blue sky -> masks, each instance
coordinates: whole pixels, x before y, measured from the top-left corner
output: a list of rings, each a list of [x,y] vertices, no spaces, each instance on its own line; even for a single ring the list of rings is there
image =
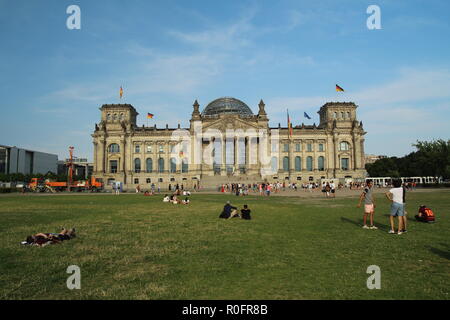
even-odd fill
[[[272,126],[285,125],[287,107],[294,125],[318,123],[317,110],[328,101],[353,101],[359,105],[358,116],[367,131],[365,153],[402,156],[412,151],[415,140],[449,139],[450,107],[450,2],[445,0],[417,1],[342,0],[338,1],[108,1],[0,0],[0,109],[0,143],[59,154],[60,160],[68,155],[68,146],[73,145],[77,156],[92,158],[92,132],[100,117],[99,107],[105,103],[119,103],[118,93],[121,85],[124,89],[123,103],[131,103],[140,112],[139,125],[146,124],[145,113],[150,112],[156,116],[148,125],[188,126],[194,100],[198,99],[202,109],[209,102],[221,96],[233,96],[245,102],[256,112],[259,100],[263,98]],[[81,7],[81,30],[68,30],[66,8],[73,3]],[[381,30],[368,30],[366,8],[373,3],[381,8]],[[335,93],[335,83],[346,89],[345,93]],[[312,116],[312,121],[303,118],[303,111]]]

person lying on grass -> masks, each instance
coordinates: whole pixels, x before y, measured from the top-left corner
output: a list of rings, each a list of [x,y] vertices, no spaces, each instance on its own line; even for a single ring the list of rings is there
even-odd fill
[[[61,232],[57,233],[38,233],[34,235],[28,236],[22,244],[27,245],[31,245],[44,246],[50,244],[60,243],[60,242],[65,240],[69,240],[76,237],[76,232],[75,228],[69,229],[62,228]]]

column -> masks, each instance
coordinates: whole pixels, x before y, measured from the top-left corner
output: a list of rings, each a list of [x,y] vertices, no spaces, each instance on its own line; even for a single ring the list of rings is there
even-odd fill
[[[221,175],[226,175],[226,141],[225,134],[223,134],[221,140],[221,145],[222,149],[221,160],[222,161],[221,166],[221,171],[222,169]]]
[[[101,140],[100,138],[100,146],[98,152],[99,150],[99,155],[98,159],[99,163],[99,171],[103,173],[105,173],[105,141],[103,137]]]
[[[313,148],[313,171],[315,176],[318,172],[318,167],[317,150],[318,147],[317,140],[313,140],[312,142]]]
[[[234,172],[237,173],[238,171],[238,138],[236,137],[234,137],[233,141],[234,153],[233,158],[234,156]]]
[[[354,136],[353,139],[353,168],[351,169],[356,170],[358,167],[359,169],[359,141],[358,137]]]
[[[126,171],[125,162],[125,141],[126,140],[122,139],[120,141],[120,161],[118,169],[118,172],[119,174],[121,170],[124,175]]]
[[[333,139],[334,146],[334,150],[335,168],[333,174],[334,172],[334,178],[336,177],[336,173],[340,168],[339,164],[338,149],[338,138],[335,136]]]
[[[171,167],[170,158],[170,146],[169,141],[165,141],[166,151],[165,155],[166,161],[165,159],[165,164],[164,168],[166,172],[170,172],[170,165]]]
[[[294,160],[293,157],[293,152],[294,144],[292,138],[289,141],[288,160],[289,158],[289,178],[291,178],[291,174],[294,172],[295,166]]]
[[[244,144],[245,142],[245,161],[246,171],[247,173],[250,168],[250,140],[251,138],[249,137],[245,137]]]
[[[97,141],[95,141],[93,142],[94,146],[94,157],[93,161],[94,165],[93,171],[96,172],[98,171],[97,162],[98,145]],[[8,165],[8,149],[6,149],[6,168],[5,173],[7,173]]]

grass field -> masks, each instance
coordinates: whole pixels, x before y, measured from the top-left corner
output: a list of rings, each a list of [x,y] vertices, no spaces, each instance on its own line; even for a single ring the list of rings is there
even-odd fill
[[[0,198],[0,299],[449,299],[450,275],[450,191],[439,190],[435,192],[412,192],[408,194],[409,232],[403,235],[388,235],[388,202],[377,194],[376,224],[380,230],[365,230],[361,228],[362,209],[356,208],[357,196],[334,199],[302,199],[294,197],[280,197],[262,198],[254,196],[239,198],[234,196],[198,194],[192,196],[190,206],[161,203],[162,196],[146,197],[139,195],[79,195],[35,196],[9,195]],[[41,248],[20,246],[20,242],[28,235],[39,232],[57,232],[61,226],[78,228],[78,238],[60,244]],[[247,203],[252,210],[253,221],[246,221],[239,219],[223,220],[217,218],[224,203],[228,198],[237,206]],[[413,216],[422,202],[431,207],[436,212],[437,224],[424,224],[413,221]],[[66,286],[66,269],[70,264],[81,267],[81,290],[69,290]],[[368,290],[365,284],[369,275],[365,272],[369,265],[378,265],[381,269],[381,290]]]

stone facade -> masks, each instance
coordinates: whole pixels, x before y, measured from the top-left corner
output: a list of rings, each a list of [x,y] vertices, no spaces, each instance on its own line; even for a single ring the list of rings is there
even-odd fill
[[[291,131],[286,127],[270,128],[264,102],[260,100],[258,113],[254,115],[249,107],[239,100],[232,98],[220,98],[212,102],[200,113],[197,100],[194,105],[189,128],[177,128],[137,127],[136,122],[138,114],[133,106],[126,104],[106,104],[101,107],[101,120],[92,135],[94,146],[94,176],[102,178],[104,182],[121,181],[129,188],[139,185],[146,189],[152,182],[164,189],[177,183],[190,188],[195,184],[208,180],[224,181],[225,178],[251,182],[266,181],[280,181],[303,182],[334,178],[342,180],[346,178],[361,179],[365,177],[364,160],[364,132],[362,122],[357,120],[356,113],[357,106],[350,102],[329,102],[322,106],[318,112],[320,116],[320,124],[295,126]]]

